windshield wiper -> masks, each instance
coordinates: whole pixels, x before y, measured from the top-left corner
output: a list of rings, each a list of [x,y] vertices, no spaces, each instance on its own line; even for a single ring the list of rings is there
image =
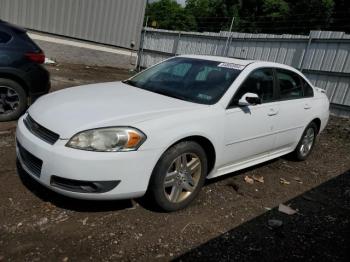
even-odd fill
[[[156,93],[170,97],[177,99],[188,101],[192,101],[190,99],[184,96],[178,95],[180,94],[175,94],[165,90],[155,90],[147,89],[137,85],[137,82],[130,80],[123,80],[122,83],[139,88],[152,92]]]
[[[187,102],[188,98],[183,96],[182,96],[178,94],[171,93],[165,90],[155,90],[157,91],[153,91],[153,92],[163,95],[174,98],[182,100],[186,100]]]

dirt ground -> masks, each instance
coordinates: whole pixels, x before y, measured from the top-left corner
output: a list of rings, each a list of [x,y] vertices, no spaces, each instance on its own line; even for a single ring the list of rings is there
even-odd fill
[[[16,123],[0,123],[0,261],[113,261],[117,260],[130,261],[168,260],[189,261],[197,260],[226,261],[230,260],[257,261],[273,261],[306,259],[312,261],[345,261],[349,257],[350,237],[350,120],[332,117],[326,130],[319,136],[313,152],[307,161],[297,162],[285,157],[217,179],[208,181],[195,202],[187,209],[174,213],[166,213],[156,212],[151,205],[142,199],[105,202],[81,201],[69,199],[50,192],[28,179],[21,180],[16,171],[14,131]],[[86,83],[118,80],[127,78],[131,72],[109,68],[101,68],[64,64],[48,67],[52,75],[53,90]],[[280,202],[289,205],[298,212],[293,215],[287,215],[276,210]],[[245,182],[245,176],[264,177],[264,183],[256,181],[252,184]]]

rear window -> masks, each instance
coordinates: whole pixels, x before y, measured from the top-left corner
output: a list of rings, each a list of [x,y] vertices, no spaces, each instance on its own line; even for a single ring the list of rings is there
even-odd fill
[[[34,51],[39,51],[41,50],[33,40],[28,36],[26,32],[23,32],[16,35],[16,39],[17,37],[21,39],[27,43],[33,50]]]
[[[8,43],[11,39],[12,38],[10,34],[6,33],[7,32],[0,31],[0,44],[4,44]]]

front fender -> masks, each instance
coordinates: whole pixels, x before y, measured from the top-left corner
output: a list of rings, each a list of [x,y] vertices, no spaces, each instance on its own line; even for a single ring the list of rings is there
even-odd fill
[[[224,143],[224,114],[214,109],[212,110],[208,110],[204,110],[198,114],[195,112],[188,112],[187,115],[177,116],[172,116],[167,119],[162,119],[140,124],[135,127],[143,131],[147,135],[147,139],[143,145],[138,150],[159,150],[159,158],[173,145],[182,140],[192,137],[202,137],[211,142],[214,148],[216,155],[216,159],[220,159],[223,151]]]

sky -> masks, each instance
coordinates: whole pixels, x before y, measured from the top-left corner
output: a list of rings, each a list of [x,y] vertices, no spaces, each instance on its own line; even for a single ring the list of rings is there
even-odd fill
[[[177,0],[177,2],[184,6],[185,5],[185,1],[187,0]]]

